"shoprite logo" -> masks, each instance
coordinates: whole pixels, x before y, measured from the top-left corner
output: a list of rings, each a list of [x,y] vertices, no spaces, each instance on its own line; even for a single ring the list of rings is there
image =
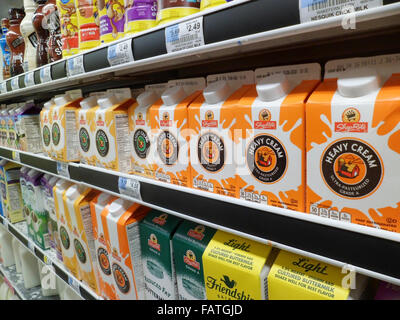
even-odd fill
[[[238,288],[234,288],[237,286],[237,281],[233,279],[226,275],[223,275],[221,279],[219,280],[211,276],[207,276],[207,287],[211,290],[215,290],[222,294],[228,296],[237,300],[252,300],[251,295],[242,290],[242,291],[238,290]]]
[[[96,146],[99,154],[103,157],[107,156],[109,149],[109,142],[108,138],[106,134],[103,130],[98,130],[96,134]]]
[[[79,131],[79,137],[81,149],[85,152],[89,152],[88,151],[90,147],[90,139],[88,131],[84,128],[81,128]]]

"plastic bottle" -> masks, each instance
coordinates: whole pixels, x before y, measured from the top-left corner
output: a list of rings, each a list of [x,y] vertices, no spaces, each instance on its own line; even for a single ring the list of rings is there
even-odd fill
[[[25,72],[35,69],[37,64],[36,61],[36,55],[37,39],[35,30],[32,22],[33,20],[33,16],[38,5],[32,0],[24,0],[25,16],[21,23],[20,27],[21,33],[24,38],[25,46],[24,58],[24,62],[23,67]]]
[[[10,21],[10,27],[7,33],[6,38],[7,44],[10,49],[11,53],[10,66],[10,75],[15,76],[24,72],[23,67],[24,56],[25,48],[25,43],[20,31],[20,26],[21,22],[24,17],[24,10],[16,8],[11,8],[9,11]]]
[[[38,43],[36,49],[36,62],[38,67],[48,64],[49,61],[47,44],[49,36],[49,32],[48,28],[44,22],[46,21],[43,11],[44,5],[45,7],[46,0],[35,0],[38,6],[33,16],[33,26],[36,32]]]
[[[46,22],[49,30],[48,47],[49,62],[53,62],[62,59],[62,41],[60,20],[59,13],[56,3],[56,0],[48,0],[43,9],[43,13],[45,14]]]
[[[100,15],[100,33],[101,43],[107,43],[123,37],[124,36],[125,20],[125,0],[98,0],[98,8]]]
[[[97,6],[96,0],[75,0],[75,5],[77,9],[77,13],[79,28],[79,50],[82,51],[97,47],[100,43],[100,21]]]
[[[37,258],[28,250],[22,246],[20,246],[19,249],[19,253],[21,262],[22,272],[24,283],[25,288],[28,289],[35,287],[40,285],[40,279],[37,261]]]
[[[57,0],[57,5],[59,12],[61,26],[61,30],[63,46],[62,48],[63,52],[63,57],[71,56],[79,52],[79,29],[75,4],[73,0]]]
[[[21,273],[22,272],[21,259],[20,261],[19,250],[20,244],[16,237],[13,237],[12,242],[12,246],[15,262],[16,267],[16,271],[17,273]]]
[[[2,35],[0,39],[0,44],[3,57],[3,59],[0,63],[4,64],[3,65],[3,79],[5,80],[9,78],[10,76],[10,67],[11,53],[6,41],[6,34],[8,33],[9,27],[9,19],[5,18],[4,17],[1,21]]]
[[[186,16],[196,13],[200,11],[200,0],[183,0],[179,1],[173,0],[157,0],[158,7],[157,14],[157,24],[164,24]]]
[[[157,6],[157,0],[139,0],[135,1],[131,0],[128,0],[126,12],[126,21],[125,34],[134,34],[148,29],[156,26]]]

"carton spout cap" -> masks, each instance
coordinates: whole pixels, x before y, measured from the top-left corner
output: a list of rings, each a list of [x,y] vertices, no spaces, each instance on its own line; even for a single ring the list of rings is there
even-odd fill
[[[96,106],[97,104],[97,97],[95,96],[91,96],[81,101],[80,104],[82,109],[89,109]]]
[[[54,101],[57,106],[63,106],[72,101],[73,101],[73,99],[69,94],[65,94],[65,95],[58,97],[55,98]]]
[[[52,99],[50,100],[45,103],[44,104],[44,109],[49,110],[55,103],[54,104],[54,99]]]
[[[272,101],[277,100],[285,96],[289,93],[290,88],[290,84],[286,76],[282,74],[275,74],[271,76],[263,79],[257,83],[256,88],[260,100],[265,101]]]
[[[98,104],[101,109],[105,109],[111,107],[119,102],[119,99],[113,94],[111,94],[106,97],[98,99]]]
[[[227,81],[221,80],[222,81],[217,81],[210,84],[204,89],[203,94],[205,101],[209,104],[215,104],[223,101],[227,99],[231,92],[232,91],[230,86]]]
[[[121,198],[118,198],[109,205],[109,212],[112,216],[116,217],[121,215],[129,209],[129,207],[133,204],[129,201]]]
[[[179,86],[175,86],[165,90],[162,96],[163,103],[167,106],[169,106],[180,103],[180,102],[187,97],[186,93],[183,87]]]
[[[146,91],[142,93],[136,98],[136,99],[140,107],[141,106],[149,106],[155,103],[159,98],[159,96],[153,91]]]
[[[356,74],[350,74],[345,75],[337,80],[338,91],[341,96],[345,97],[354,98],[364,96],[379,89],[381,81],[380,77],[375,70],[369,69],[358,70]]]

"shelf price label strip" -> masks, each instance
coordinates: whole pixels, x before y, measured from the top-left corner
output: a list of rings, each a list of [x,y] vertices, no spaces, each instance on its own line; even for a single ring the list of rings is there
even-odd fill
[[[41,83],[46,83],[52,81],[51,72],[51,66],[46,66],[40,69],[40,79]]]
[[[18,77],[15,77],[11,79],[11,86],[12,90],[18,90],[19,88],[19,86]]]
[[[61,162],[57,162],[57,174],[68,179],[70,179],[69,171],[68,167],[69,169],[68,163]]]
[[[107,58],[110,65],[110,66],[114,66],[131,62],[135,61],[134,60],[134,58],[132,48],[132,39],[128,39],[128,40],[123,41],[113,45],[110,45],[107,50]]]
[[[142,201],[140,190],[140,182],[133,178],[118,177],[118,185],[119,193],[122,195],[128,196],[137,200]]]
[[[83,55],[79,55],[79,56],[71,58],[67,60],[67,75],[69,76],[73,76],[85,73],[84,65],[83,60]]]
[[[33,86],[35,85],[34,76],[34,72],[29,72],[27,74],[26,72],[24,79],[26,88],[27,87]]]

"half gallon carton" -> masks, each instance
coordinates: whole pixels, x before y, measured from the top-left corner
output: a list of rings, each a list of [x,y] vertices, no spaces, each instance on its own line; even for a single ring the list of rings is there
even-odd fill
[[[119,300],[144,300],[145,296],[142,259],[141,254],[141,246],[139,230],[139,223],[150,209],[146,207],[119,198],[108,205],[102,213],[103,227],[106,223],[109,237],[111,252],[110,257],[111,269],[116,290],[116,298]]]
[[[53,189],[53,193],[55,201],[55,205],[58,223],[58,230],[59,236],[61,243],[61,259],[68,270],[78,279],[79,273],[79,268],[76,256],[72,239],[72,226],[69,214],[64,203],[64,196],[66,192],[73,184],[68,181],[60,179],[57,183]]]
[[[181,219],[153,209],[140,224],[140,232],[142,256],[146,295],[146,300],[178,300],[178,292],[173,253],[172,238],[174,233],[181,221]]]
[[[400,54],[330,61],[326,65],[325,79],[307,101],[307,212],[332,219],[378,228],[400,233],[400,205],[398,193],[400,174],[400,141],[399,137],[400,119]]]
[[[305,205],[305,103],[308,97],[320,81],[321,67],[317,64],[305,64],[303,65],[287,66],[257,69],[255,72],[256,84],[252,86],[240,100],[235,110],[236,117],[235,132],[239,141],[236,145],[237,183],[237,198],[263,204],[304,212]]]
[[[0,138],[1,146],[6,147],[7,147],[7,118],[8,114],[7,107],[4,107],[0,112]]]
[[[203,254],[208,244],[217,230],[188,221],[183,221],[173,236],[173,248],[176,271],[179,299],[182,300],[206,300],[206,292],[204,280],[204,271],[202,259]]]
[[[16,149],[16,145],[15,143],[16,139],[15,126],[15,117],[14,119],[15,110],[19,108],[19,104],[13,104],[8,107],[8,113],[6,117],[7,129],[7,147],[9,148]]]
[[[177,80],[168,82],[169,88],[162,93],[161,99],[154,104],[150,109],[150,122],[152,131],[151,140],[155,145],[155,151],[152,166],[156,180],[187,187],[191,187],[189,155],[189,142],[190,136],[188,128],[188,113],[187,108],[201,93],[205,86],[205,78],[192,78],[190,79]]]
[[[42,109],[40,113],[40,121],[41,139],[43,150],[48,156],[51,156],[52,152],[52,146],[51,131],[52,125],[51,108],[55,106],[54,100],[52,98],[51,100],[45,103],[44,104]]]
[[[3,212],[5,217],[12,223],[16,223],[24,220],[23,209],[23,204],[19,180],[20,176],[20,170],[21,166],[17,164],[11,162],[7,162],[2,166],[1,179],[1,190],[3,202]]]
[[[37,195],[36,200],[41,199],[41,204],[40,202],[41,210],[37,212],[37,217],[41,219],[41,223],[35,235],[39,246],[43,249],[51,249],[51,237],[52,239],[51,229],[49,228],[50,222],[50,212],[51,208],[49,208],[49,200],[51,201],[54,199],[48,199],[49,195],[50,182],[54,177],[49,174],[44,174],[40,179],[40,194]],[[54,188],[55,182],[53,186]],[[52,198],[52,191],[51,196]]]
[[[267,278],[271,266],[276,255],[276,251],[270,246],[263,244],[221,231],[217,231],[207,247],[203,255],[204,277],[207,299],[210,300],[266,300],[268,295]]]
[[[71,92],[67,93],[63,96],[54,99],[56,105],[51,108],[52,126],[51,134],[52,138],[52,158],[59,161],[69,162],[70,161],[79,161],[79,141],[76,123],[78,110],[80,107],[79,103],[82,99],[82,95],[80,89],[75,92]]]
[[[73,185],[67,190],[63,196],[64,202],[66,209],[66,214],[69,218],[72,230],[72,236],[71,241],[73,245],[77,259],[80,279],[90,287],[94,292],[98,293],[98,287],[94,269],[94,262],[95,252],[94,243],[92,222],[90,210],[90,201],[100,192],[80,185]]]
[[[104,299],[115,300],[117,299],[115,286],[114,285],[113,275],[111,269],[111,251],[108,228],[106,223],[103,227],[102,218],[102,213],[106,206],[118,198],[106,193],[100,193],[90,202],[93,230],[93,234],[95,245],[95,256],[97,257],[97,261],[95,271],[96,272],[99,286],[99,293]]]
[[[188,112],[189,127],[192,134],[190,142],[191,184],[193,188],[233,197],[236,197],[236,167],[234,161],[234,129],[236,110],[236,106],[239,100],[246,92],[254,82],[254,75],[253,71],[238,72],[212,75],[207,77],[207,87],[204,89],[203,94],[198,96],[190,105]]]
[[[137,96],[136,101],[137,102],[128,109],[129,117],[130,143],[132,144],[131,151],[132,173],[152,178],[154,177],[154,172],[151,165],[154,161],[151,160],[155,151],[155,145],[150,140],[151,131],[150,116],[150,108],[154,103],[160,99],[161,94],[166,88],[168,84],[156,84],[154,85],[149,85],[145,87],[145,91]]]
[[[54,186],[55,186],[59,179],[58,177],[51,177],[47,182],[43,189],[44,195],[44,202],[45,208],[49,214],[48,224],[48,228],[50,240],[50,246],[52,251],[56,254],[59,252],[61,253],[61,245],[58,232],[58,225],[56,212],[55,207],[55,201],[53,193]]]
[[[352,277],[347,273],[342,273],[341,268],[337,267],[302,256],[284,251],[280,251],[272,267],[268,276],[268,296],[269,300],[356,300],[361,298],[367,285],[367,277],[357,274]],[[354,284],[350,283],[354,280]]]
[[[28,101],[24,105],[17,109],[15,113],[16,117],[15,128],[16,126],[16,145],[19,150],[25,151],[33,153],[41,153],[43,150],[41,141],[40,122],[40,109],[36,107],[35,103],[32,101]]]
[[[23,197],[24,207],[23,211],[27,226],[27,230],[29,238],[35,241],[35,235],[33,223],[33,208],[35,200],[34,189],[31,181],[39,179],[43,174],[38,171],[33,169],[29,169],[23,176],[25,178],[21,181],[25,181],[25,186],[21,186],[21,192]]]
[[[125,173],[129,173],[131,169],[131,154],[129,138],[128,108],[135,102],[130,97],[130,90],[129,96],[125,96],[123,99],[119,99],[115,94],[108,95],[107,97],[98,99],[99,108],[95,111],[95,126],[96,162],[96,166]]]

